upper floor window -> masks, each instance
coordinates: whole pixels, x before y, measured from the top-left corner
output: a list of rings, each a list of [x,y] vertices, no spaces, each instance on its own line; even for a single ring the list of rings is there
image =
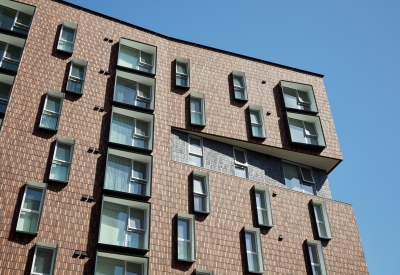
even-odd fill
[[[57,130],[58,128],[62,107],[64,97],[64,93],[59,92],[55,91],[48,91],[45,98],[44,108],[43,109],[39,127],[45,129],[53,130]]]
[[[26,35],[28,34],[32,19],[33,13],[35,9],[34,7],[13,1],[2,1],[2,5],[0,7],[0,28],[8,30],[17,33],[21,34]]]
[[[123,38],[120,38],[119,49],[118,61],[117,65],[124,68],[135,70],[147,73],[154,75],[156,74],[157,47],[143,43]]]
[[[193,192],[194,208],[194,212],[205,213],[210,213],[210,199],[209,182],[209,178],[208,173],[199,171],[193,171]]]
[[[329,219],[325,201],[318,200],[313,199],[311,202],[313,207],[315,218],[315,220],[318,232],[318,236],[323,239],[332,239],[332,234]]]
[[[280,83],[284,99],[285,107],[288,109],[312,113],[318,113],[318,109],[316,103],[313,87],[310,85],[292,82],[286,81],[281,81]]]
[[[247,88],[246,81],[246,77],[244,72],[233,71],[232,74],[234,91],[234,95],[235,99],[240,100],[247,101],[248,99]]]
[[[154,103],[155,85],[156,81],[154,78],[146,77],[140,75],[129,73],[119,70],[117,70],[116,76],[116,80],[114,94],[114,101],[119,103],[151,110],[154,110]]]
[[[195,236],[195,224],[193,215],[187,214],[178,213],[177,218],[177,250],[178,254],[177,256],[178,260],[192,262],[196,261]]]
[[[311,267],[312,275],[327,275],[323,253],[322,248],[321,242],[320,241],[312,240],[308,240],[310,239],[306,240],[309,259],[310,261],[309,263]]]
[[[147,257],[132,256],[124,254],[111,253],[107,252],[102,252],[98,251],[97,253],[95,270],[94,274],[97,275],[113,274],[114,275],[149,275],[149,258]]]
[[[315,182],[313,176],[311,168],[303,166],[298,166],[294,164],[286,162],[283,162],[283,167],[286,187],[293,190],[309,194],[314,195],[314,186]]]
[[[74,23],[63,21],[58,42],[57,50],[69,53],[72,53],[73,51],[76,38],[77,31],[78,25]]]
[[[190,122],[192,125],[205,126],[206,124],[205,103],[204,94],[194,92],[190,92]]]
[[[264,266],[263,262],[262,249],[260,233],[260,228],[246,227],[244,229],[245,240],[247,259],[248,268],[248,272],[253,273],[264,274]]]
[[[244,178],[248,178],[248,170],[247,155],[246,150],[237,148],[235,148],[233,149],[234,155],[234,161],[235,171],[235,175]]]
[[[21,58],[24,45],[24,41],[23,39],[3,34],[0,34],[0,67],[12,71],[17,71],[18,69]]]
[[[269,188],[265,186],[260,186],[256,185],[258,186],[254,186],[254,192],[256,204],[257,217],[258,225],[261,226],[272,227],[273,225],[272,211],[271,207],[270,196]]]
[[[71,64],[68,79],[66,90],[67,91],[75,93],[82,94],[83,93],[85,80],[87,66],[89,62],[82,60],[73,58],[71,62]]]
[[[252,132],[252,136],[256,138],[266,138],[266,132],[264,118],[263,109],[261,106],[251,105],[249,106],[250,118]]]
[[[14,80],[14,78],[16,77],[3,74],[0,74],[0,128],[2,123],[1,123],[6,111],[9,100],[11,93],[12,87]]]
[[[153,128],[154,116],[152,115],[120,108],[113,106],[112,113],[111,127],[109,141],[114,143],[138,148],[148,150],[152,150],[153,146]]]
[[[53,244],[43,243],[40,242],[36,243],[34,254],[32,266],[30,274],[35,275],[53,275],[58,246]]]
[[[181,58],[177,57],[179,58],[176,58],[176,86],[185,87],[190,87],[190,61],[189,59]]]
[[[75,141],[71,139],[57,137],[56,143],[52,162],[49,179],[55,181],[66,183],[69,179],[70,171],[72,160],[74,145]]]
[[[189,149],[189,157],[188,161],[190,165],[194,165],[200,167],[204,166],[203,165],[203,143],[202,138],[189,135],[188,139]]]
[[[287,116],[290,135],[290,142],[293,144],[304,146],[319,148],[325,148],[326,146],[325,140],[320,120],[318,116],[305,115],[301,114],[287,112]]]

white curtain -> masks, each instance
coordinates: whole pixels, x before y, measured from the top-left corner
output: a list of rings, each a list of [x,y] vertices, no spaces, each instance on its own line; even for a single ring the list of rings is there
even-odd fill
[[[132,145],[132,141],[134,130],[134,119],[114,112],[111,127],[110,141],[113,142],[117,143],[131,146]]]
[[[119,191],[124,192],[128,192],[128,184],[130,183],[131,175],[130,177],[131,167],[131,160],[121,157],[109,154],[107,165],[107,170],[105,182],[105,188],[111,190]]]
[[[125,246],[125,239],[127,227],[127,216],[128,218],[127,210],[127,206],[121,205],[116,204],[108,202],[104,202],[102,213],[101,221],[100,238],[100,242],[103,243],[120,246]]]

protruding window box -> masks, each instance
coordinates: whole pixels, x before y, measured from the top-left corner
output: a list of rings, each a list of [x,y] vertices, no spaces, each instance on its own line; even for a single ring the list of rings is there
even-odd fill
[[[88,63],[87,61],[73,58],[71,62],[66,91],[69,92],[79,94],[83,94],[86,75],[86,74]]]
[[[61,115],[62,107],[65,94],[60,92],[54,91],[48,91],[45,98],[44,106],[42,112],[41,120],[40,121],[39,128],[55,131],[57,131],[58,130],[59,122]]]
[[[190,87],[190,61],[189,59],[177,57],[176,60],[176,85],[177,87],[188,88]]]
[[[20,38],[0,33],[0,67],[4,72],[14,74],[17,72],[20,62],[24,45],[26,40]]]
[[[317,226],[318,236],[319,238],[328,240],[332,239],[332,233],[328,215],[326,204],[326,202],[324,201],[312,199],[311,202],[315,218],[316,228]]]
[[[295,113],[287,112],[287,121],[290,135],[289,136],[289,140],[290,144],[302,147],[306,147],[314,149],[321,150],[325,148],[326,144],[320,118],[317,116]]]
[[[119,105],[124,105],[122,106],[137,108],[142,111],[146,111],[150,112],[154,111],[155,103],[155,97],[156,79],[135,74],[126,72],[117,69],[113,101]]]
[[[206,124],[205,100],[204,95],[205,94],[195,92],[191,92],[190,95],[190,124],[192,125],[204,127]]]
[[[35,247],[34,255],[30,274],[35,275],[54,275],[55,263],[57,254],[58,244],[53,244],[38,242]]]
[[[234,98],[237,100],[245,101],[246,102],[248,101],[248,97],[246,81],[246,77],[244,72],[234,71],[232,73],[233,84],[234,92]]]
[[[10,75],[4,74],[0,74],[0,128],[1,126],[1,121],[5,114],[9,100],[11,93],[15,77]]]
[[[197,170],[193,171],[193,209],[195,213],[209,214],[210,212],[210,197],[209,180],[209,176],[208,172],[196,171]]]
[[[281,80],[280,83],[286,109],[290,111],[306,113],[317,114],[318,110],[312,85],[298,83],[294,82],[285,81]]]
[[[77,24],[71,22],[63,21],[58,42],[57,49],[59,51],[67,53],[72,53],[74,49],[74,45],[75,43],[78,26]]]
[[[152,174],[152,156],[150,155],[135,153],[113,148],[109,148],[107,157],[106,170],[103,193],[115,195],[122,197],[133,198],[139,200],[148,200],[151,196]]]
[[[177,260],[187,262],[196,262],[196,257],[195,224],[195,219],[194,215],[179,213],[177,215]]]
[[[273,220],[271,204],[270,199],[270,195],[269,188],[266,186],[255,185],[253,189],[255,198],[255,203],[257,214],[257,221],[259,226],[266,227],[273,227]]]
[[[250,105],[249,107],[250,121],[252,133],[253,138],[265,139],[266,137],[266,131],[264,119],[264,115],[262,106]]]
[[[214,272],[212,270],[208,270],[200,269],[196,268],[195,273],[195,275],[214,275]]]
[[[321,241],[307,239],[305,243],[306,243],[307,249],[308,251],[309,265],[311,269],[311,273],[309,274],[316,275],[325,275],[329,274],[327,273],[324,259],[323,250],[321,243]]]
[[[137,149],[148,153],[153,150],[153,142],[154,120],[154,115],[121,108],[113,106],[112,111],[110,135],[109,136],[109,142],[114,146],[130,149]]]
[[[0,28],[4,31],[8,31],[11,33],[16,34],[22,37],[27,37],[30,27],[35,8],[34,6],[28,5],[14,1],[2,1],[2,5],[0,7]]]
[[[259,228],[248,227],[246,226],[243,231],[244,233],[245,245],[246,249],[247,261],[248,272],[256,274],[264,274],[264,268],[262,248],[260,232]]]
[[[154,76],[156,74],[157,54],[157,47],[155,46],[124,38],[120,38],[118,59],[117,66],[121,69],[125,69]]]
[[[149,257],[134,256],[123,254],[113,253],[98,251],[96,256],[95,275],[113,274],[130,275],[149,275]]]
[[[49,180],[62,183],[68,183],[69,179],[72,161],[75,141],[72,139],[57,137],[53,158],[50,173]]]
[[[111,197],[107,196],[103,196],[103,200],[98,242],[100,247],[117,251],[123,251],[128,253],[143,254],[149,251],[150,231],[150,215],[151,207],[150,203]]]

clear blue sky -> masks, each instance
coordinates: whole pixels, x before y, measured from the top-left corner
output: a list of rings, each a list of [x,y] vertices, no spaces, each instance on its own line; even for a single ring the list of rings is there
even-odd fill
[[[399,274],[397,264],[400,244],[398,231],[400,226],[399,204],[400,182],[391,180],[392,171],[399,167],[400,139],[399,115],[400,89],[392,82],[400,79],[400,1],[339,0],[335,1],[280,1],[250,0],[246,1],[174,0],[150,0],[144,1],[122,0],[105,1],[91,0],[68,0],[76,4],[169,36],[323,74],[328,96],[340,142],[344,160],[329,176],[334,199],[353,204],[370,274]]]

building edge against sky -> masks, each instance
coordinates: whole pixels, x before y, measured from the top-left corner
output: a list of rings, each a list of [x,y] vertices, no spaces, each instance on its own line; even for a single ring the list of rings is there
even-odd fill
[[[321,75],[168,37],[62,1],[31,0],[19,1],[0,0],[0,47],[2,51],[0,70],[0,165],[2,225],[0,270],[2,274],[232,274],[369,274],[352,206],[333,200],[327,175],[343,160]]]

